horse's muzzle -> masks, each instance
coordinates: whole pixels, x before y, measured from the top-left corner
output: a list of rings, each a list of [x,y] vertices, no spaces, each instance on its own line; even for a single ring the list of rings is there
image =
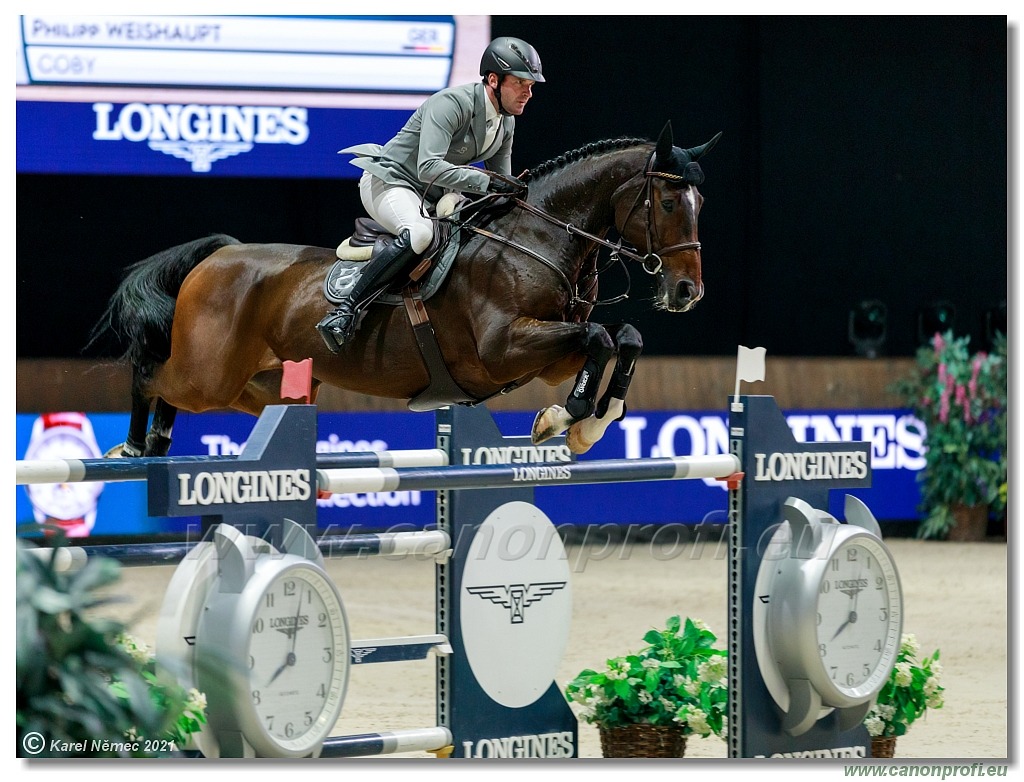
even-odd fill
[[[661,290],[658,299],[662,307],[671,312],[685,312],[693,308],[702,297],[704,293],[703,283],[696,283],[687,278],[683,278],[670,285],[666,280],[659,286]]]

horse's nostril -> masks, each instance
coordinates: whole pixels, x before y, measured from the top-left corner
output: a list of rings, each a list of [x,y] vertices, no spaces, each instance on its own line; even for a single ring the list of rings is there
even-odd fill
[[[682,280],[677,283],[677,298],[684,301],[692,300],[696,296],[697,288],[692,281],[686,280]]]

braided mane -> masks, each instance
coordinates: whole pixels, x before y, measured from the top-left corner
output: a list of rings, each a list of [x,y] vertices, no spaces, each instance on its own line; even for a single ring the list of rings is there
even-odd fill
[[[523,177],[524,181],[531,181],[585,158],[608,151],[627,148],[652,143],[646,138],[620,138],[593,142],[575,150],[567,152],[551,160],[545,162],[527,171]]]

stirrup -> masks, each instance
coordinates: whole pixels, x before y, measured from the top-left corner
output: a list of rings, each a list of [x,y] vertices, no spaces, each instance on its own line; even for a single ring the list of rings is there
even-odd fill
[[[338,307],[323,318],[316,326],[326,345],[331,352],[336,354],[353,336],[358,318],[359,312],[349,307]]]

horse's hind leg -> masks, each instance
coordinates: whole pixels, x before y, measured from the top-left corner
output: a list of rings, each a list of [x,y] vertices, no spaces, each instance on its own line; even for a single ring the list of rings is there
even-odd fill
[[[172,442],[171,437],[173,427],[178,409],[161,398],[157,398],[152,423],[145,439],[145,456],[167,456]]]
[[[634,327],[628,324],[622,324],[608,329],[614,331],[613,339],[616,345],[617,358],[615,367],[605,392],[597,404],[594,416],[585,418],[570,425],[567,436],[567,444],[574,453],[585,453],[602,437],[610,424],[623,418],[626,412],[625,397],[633,377],[636,361],[642,350],[642,337]]]
[[[125,442],[110,449],[104,454],[105,458],[137,457],[144,455],[146,444],[146,435],[151,404],[151,398],[143,392],[139,380],[133,377],[131,393],[132,406],[129,423],[129,428]]]

